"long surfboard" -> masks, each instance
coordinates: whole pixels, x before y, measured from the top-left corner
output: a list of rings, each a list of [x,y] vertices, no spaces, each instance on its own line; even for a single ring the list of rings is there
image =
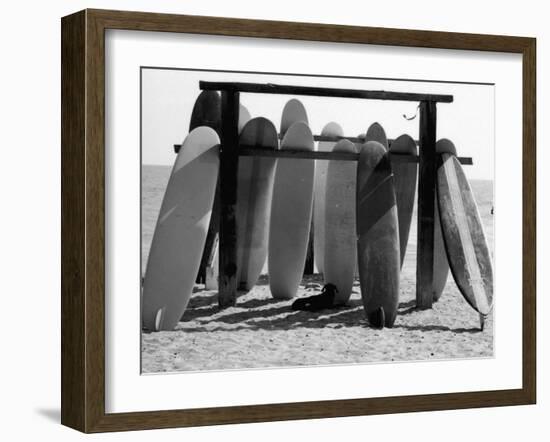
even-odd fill
[[[313,233],[314,237],[314,256],[318,273],[324,273],[325,234],[325,200],[326,194],[327,172],[329,161],[325,160],[316,160],[315,165],[313,223],[314,229]],[[343,136],[343,131],[340,125],[334,122],[331,122],[325,125],[321,133],[322,136]],[[337,142],[325,141],[318,142],[318,151],[332,151]]]
[[[297,99],[290,99],[284,106],[281,118],[280,131],[280,138],[282,139],[290,127],[295,123],[300,121],[309,124],[308,119],[307,112],[302,102]],[[313,273],[313,262],[314,258],[313,241],[313,218],[312,220],[312,225],[310,229],[310,236],[308,241],[308,245],[306,257],[306,263],[304,269],[304,274],[309,274]]]
[[[375,141],[380,143],[388,151],[388,140],[385,132],[382,126],[378,122],[374,122],[376,123],[371,124],[368,129],[365,136],[365,142],[371,141]]]
[[[389,155],[384,146],[377,142],[371,141],[364,144],[359,154],[357,169],[357,193],[356,220],[358,240],[358,266],[362,299],[368,321],[375,327],[392,327],[397,314],[399,294],[400,253],[397,211],[394,183]]]
[[[437,192],[435,196],[434,213],[434,256],[433,279],[433,301],[436,302],[440,299],[447,281],[449,270],[449,265],[442,233],[439,212],[439,201],[438,203]],[[447,154],[457,155],[456,149],[453,143],[447,139],[439,139],[436,144],[436,153],[438,154],[449,153]],[[442,163],[437,166],[442,167]]]
[[[196,100],[193,109],[190,121],[189,130],[190,132],[197,127],[206,126],[213,128],[219,135],[221,128],[221,99],[220,94],[216,91],[202,91]],[[207,271],[211,273],[217,273],[217,269],[207,267],[209,259],[214,252],[213,248],[217,242],[219,227],[220,208],[219,201],[219,190],[217,187],[212,210],[212,214],[202,255],[196,279],[197,283],[206,283]],[[238,125],[240,132],[246,123],[251,117],[247,108],[240,103]],[[215,276],[210,275],[210,280],[215,280]]]
[[[243,157],[239,159],[236,213],[237,231],[237,281],[240,290],[250,290],[256,283],[267,258],[268,235],[276,160],[272,158],[256,157]],[[262,117],[258,117],[251,120],[245,125],[240,135],[239,144],[243,147],[278,150],[278,132],[272,122]]]
[[[273,297],[279,299],[290,299],[295,296],[302,277],[306,257],[312,214],[314,170],[314,162],[306,159],[278,159],[272,199],[268,253],[268,262],[270,289]],[[281,150],[292,149],[314,150],[313,134],[305,122],[296,122],[288,129],[281,143]]]
[[[400,252],[401,267],[402,267],[407,247],[414,206],[414,202],[416,187],[418,163],[393,162],[392,167],[394,177],[395,193],[397,204],[399,228]],[[410,136],[405,134],[395,139],[391,145],[389,150],[391,154],[402,155],[417,155],[418,150],[415,142]]]
[[[356,162],[338,161],[330,161],[326,172],[325,219],[324,232],[325,236],[324,265],[324,282],[334,284],[338,291],[333,302],[337,305],[346,303],[351,295],[355,273],[357,254],[356,214],[356,188],[357,166]],[[333,148],[333,152],[341,152],[356,153],[357,149],[355,144],[347,140],[341,140]]]
[[[204,126],[195,129],[186,137],[175,161],[161,206],[151,246],[144,278],[142,301],[142,326],[150,331],[171,330],[176,326],[184,311],[191,295],[201,258],[211,214],[219,168],[219,138],[214,129]]]
[[[491,312],[493,296],[493,274],[491,258],[479,211],[472,191],[458,159],[453,154],[441,154],[442,163],[437,172],[438,196],[441,226],[450,268],[456,283],[467,302],[480,314],[481,328],[483,328],[484,318]]]

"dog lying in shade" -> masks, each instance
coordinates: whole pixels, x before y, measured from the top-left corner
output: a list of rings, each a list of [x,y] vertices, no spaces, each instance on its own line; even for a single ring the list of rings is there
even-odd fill
[[[324,286],[320,294],[298,299],[293,302],[292,307],[291,305],[292,310],[315,311],[332,308],[335,307],[334,301],[336,294],[338,291],[334,284],[329,283]]]

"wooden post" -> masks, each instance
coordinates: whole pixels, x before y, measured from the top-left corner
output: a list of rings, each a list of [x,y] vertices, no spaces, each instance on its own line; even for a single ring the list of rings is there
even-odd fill
[[[238,129],[239,107],[239,92],[228,90],[222,92],[222,109],[221,113],[222,119],[221,129],[220,166],[219,182],[220,190],[220,215],[219,238],[219,271],[218,298],[219,306],[223,308],[235,305],[237,288],[237,283],[236,214],[238,159]]]
[[[434,240],[434,216],[436,175],[436,156],[435,152],[436,136],[436,103],[432,101],[423,101],[420,103],[419,152],[418,212],[417,265],[416,303],[418,309],[427,309],[432,308],[433,292]]]

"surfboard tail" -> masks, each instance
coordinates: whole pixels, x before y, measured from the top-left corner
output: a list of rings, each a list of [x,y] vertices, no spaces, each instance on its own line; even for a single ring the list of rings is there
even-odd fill
[[[485,324],[486,318],[486,316],[480,313],[479,315],[480,325],[480,331],[484,331]]]
[[[384,308],[381,306],[379,307],[369,314],[368,319],[370,324],[374,327],[378,328],[383,329],[385,325],[385,313]]]
[[[155,320],[154,329],[155,332],[161,331],[163,327],[164,313],[164,308],[159,308],[155,316]]]

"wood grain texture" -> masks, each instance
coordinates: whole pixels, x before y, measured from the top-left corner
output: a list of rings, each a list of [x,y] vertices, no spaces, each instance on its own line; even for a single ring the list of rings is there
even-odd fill
[[[62,393],[61,422],[65,425],[80,429],[85,427],[85,381],[84,376],[86,364],[85,337],[85,265],[86,253],[84,240],[85,224],[85,158],[85,56],[82,50],[85,39],[85,12],[80,12],[63,19],[62,31],[62,96],[62,124],[61,139],[62,145],[61,168],[61,227],[62,239],[61,288],[62,292],[61,301],[61,347],[62,359],[61,363]]]
[[[536,159],[536,44],[533,38],[297,23],[232,19],[118,11],[87,10],[62,19],[62,338],[62,423],[85,432],[118,431],[205,425],[320,418],[511,405],[536,403]],[[104,33],[106,29],[119,29],[303,40],[519,53],[523,56],[523,388],[507,390],[325,401],[111,414],[105,414],[105,395],[104,222],[105,86]]]
[[[536,404],[536,263],[536,108],[536,39],[527,39],[522,51],[523,55],[523,311],[523,390],[529,403]]]

